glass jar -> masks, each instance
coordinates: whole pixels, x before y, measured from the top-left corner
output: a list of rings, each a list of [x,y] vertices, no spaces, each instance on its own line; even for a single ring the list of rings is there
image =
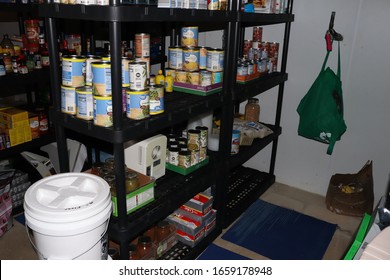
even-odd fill
[[[169,221],[162,220],[164,221],[160,221],[157,225],[157,229],[156,236],[157,242],[163,241],[165,239],[169,236],[170,232],[170,226],[168,222]]]
[[[10,54],[8,55],[13,56],[15,55],[14,49],[14,46],[12,42],[9,38],[8,34],[5,34],[0,44],[2,49],[2,52],[6,54]]]
[[[125,185],[126,187],[126,193],[129,193],[135,190],[139,187],[139,181],[137,173],[132,171],[130,171],[126,173]]]
[[[148,236],[140,236],[138,239],[137,247],[137,251],[139,258],[144,258],[142,257],[146,256],[151,253],[152,247],[152,241],[150,237]]]
[[[101,175],[101,171],[104,166],[104,163],[102,162],[96,162],[94,163],[93,164],[91,169],[91,173],[95,175],[99,176]]]
[[[134,244],[129,244],[128,248],[129,256],[129,260],[136,260],[140,259],[139,255],[137,251],[137,246]]]
[[[250,98],[247,103],[245,107],[245,120],[249,121],[258,122],[259,122],[260,110],[259,100],[256,98]]]

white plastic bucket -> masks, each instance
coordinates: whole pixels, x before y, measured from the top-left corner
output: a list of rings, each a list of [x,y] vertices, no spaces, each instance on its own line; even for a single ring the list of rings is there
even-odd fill
[[[109,187],[106,181],[95,175],[84,173],[63,173],[44,178],[32,185],[25,193],[24,207],[28,234],[30,240],[40,259],[73,259],[96,260],[107,259],[107,229],[112,210],[112,205]]]

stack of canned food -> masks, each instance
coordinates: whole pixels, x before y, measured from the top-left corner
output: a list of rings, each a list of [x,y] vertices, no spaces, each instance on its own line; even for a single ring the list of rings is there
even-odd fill
[[[98,126],[109,127],[113,125],[112,114],[112,93],[110,56],[80,56],[72,55],[62,57],[61,111],[84,120],[93,120],[94,124]],[[122,109],[128,118],[138,120],[146,118],[153,114],[158,114],[164,112],[164,87],[155,85],[149,87],[150,59],[149,55],[150,49],[150,35],[145,33],[135,34],[135,60],[125,57],[122,58]]]
[[[166,161],[167,163],[184,168],[188,168],[197,164],[201,162],[206,159],[207,155],[208,128],[203,126],[197,126],[196,128],[184,131],[182,136],[178,136],[174,134],[167,135],[168,141],[167,148]]]
[[[251,40],[245,40],[243,46],[242,56],[239,60],[237,64],[237,75],[245,76],[257,73],[269,73],[276,72],[278,63],[279,43],[275,42],[268,42],[262,41],[262,27],[253,27],[253,36]]]
[[[175,82],[204,86],[208,86],[212,84],[221,83],[223,78],[224,56],[224,51],[221,49],[215,49],[202,46],[198,46],[198,26],[192,26],[190,27],[183,27],[181,31],[181,45],[168,47],[168,67],[167,71],[171,71],[171,75],[175,77]]]
[[[162,0],[158,0],[158,7],[161,8],[169,8],[188,9],[219,10],[227,10],[228,6],[228,1],[226,0],[190,0],[180,1]],[[139,2],[146,1],[148,0],[127,0],[124,2],[132,2],[136,1]]]

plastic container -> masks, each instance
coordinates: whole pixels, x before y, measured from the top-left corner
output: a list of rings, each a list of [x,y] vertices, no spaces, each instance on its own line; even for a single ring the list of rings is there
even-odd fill
[[[26,221],[26,226],[30,240],[40,259],[55,259],[68,260],[72,259],[83,260],[96,260],[107,259],[108,250],[107,229],[112,209],[112,203],[108,184],[101,178],[95,175],[84,173],[64,173],[50,176],[36,182],[26,191],[24,205]]]

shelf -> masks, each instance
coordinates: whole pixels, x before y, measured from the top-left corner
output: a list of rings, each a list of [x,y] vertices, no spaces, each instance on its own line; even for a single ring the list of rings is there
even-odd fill
[[[53,110],[51,111],[50,119],[56,124],[75,131],[82,134],[94,137],[98,139],[112,143],[122,143],[132,139],[140,138],[146,135],[163,129],[179,123],[194,116],[210,111],[221,106],[222,102],[222,95],[218,94],[214,94],[206,97],[177,92],[165,94],[165,112],[161,114],[152,116],[144,120],[131,120],[126,117],[123,118],[123,131],[115,131],[112,127],[107,128],[94,125],[92,121],[86,121],[78,119],[73,116]]]
[[[16,3],[0,3],[0,11],[3,12],[18,12],[27,13],[36,14],[38,10],[38,4],[34,4],[30,3],[26,4]]]
[[[46,17],[72,19],[78,19],[96,21],[130,22],[176,22],[180,21],[189,22],[202,22],[206,21],[211,22],[225,22],[234,20],[234,14],[227,11],[206,10],[186,9],[180,9],[158,8],[155,6],[141,6],[121,5],[117,6],[77,5],[49,4],[41,4],[39,7],[39,15],[42,17]]]
[[[274,140],[281,134],[281,129],[280,127],[278,128],[271,125],[265,124],[265,125],[275,132],[263,138],[254,140],[251,146],[240,146],[239,151],[239,153],[230,157],[230,163],[231,169],[233,169],[243,164],[256,154],[256,153],[260,151],[264,148]]]
[[[253,26],[262,25],[277,24],[289,22],[293,22],[294,20],[294,15],[292,14],[276,14],[254,13],[245,13],[241,12],[238,17],[238,21],[242,23],[244,27],[248,27]]]
[[[49,73],[49,69],[44,69],[40,70],[36,70],[25,74],[9,74],[0,77],[0,84],[2,88],[0,96],[5,96],[8,91],[12,92],[24,90],[28,87],[37,84],[42,84],[49,83],[50,81]]]
[[[109,234],[115,240],[131,240],[152,225],[165,218],[182,205],[198,193],[203,191],[215,183],[215,175],[214,168],[211,161],[208,165],[186,176],[181,175],[166,169],[166,175],[158,180],[157,180],[154,193],[155,197],[154,201],[134,212],[128,215],[128,227],[124,230],[119,229],[116,222],[117,218],[112,217],[110,221]]]
[[[279,72],[274,73],[268,74],[257,79],[251,81],[244,84],[236,83],[235,91],[234,100],[241,102],[251,97],[255,96],[272,88],[279,85],[284,82],[288,79],[288,74],[283,74]]]
[[[256,200],[275,182],[275,176],[270,174],[246,167],[240,166],[231,173],[229,177],[230,181],[227,191],[226,211],[223,217],[223,227],[226,228],[234,221]]]
[[[35,149],[48,144],[56,141],[56,139],[54,133],[49,133],[49,134],[45,136],[41,136],[40,138],[34,139],[31,141],[20,144],[3,150],[0,150],[0,158],[6,158],[20,153],[24,151]]]

